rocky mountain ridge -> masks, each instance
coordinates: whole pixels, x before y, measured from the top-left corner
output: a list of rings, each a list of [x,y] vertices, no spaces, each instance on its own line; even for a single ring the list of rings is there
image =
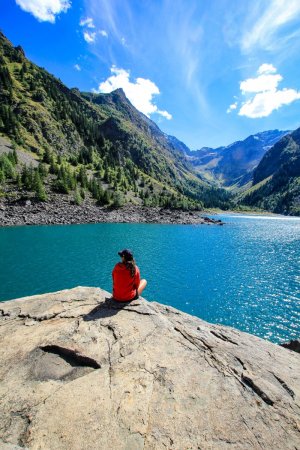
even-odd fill
[[[199,150],[193,151],[190,150],[186,152],[188,158],[195,168],[205,179],[216,182],[221,186],[235,190],[239,190],[252,181],[253,172],[269,149],[290,131],[269,130],[252,135],[243,140],[235,142],[227,146],[222,146],[214,149],[208,147],[204,147]]]

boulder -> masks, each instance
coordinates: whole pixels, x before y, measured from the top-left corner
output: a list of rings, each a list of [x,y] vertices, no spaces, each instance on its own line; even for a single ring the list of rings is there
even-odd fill
[[[300,353],[300,341],[299,339],[297,340],[291,340],[288,342],[279,344],[283,347],[294,351],[298,353]]]
[[[124,304],[111,301],[109,293],[98,288],[78,287],[73,289],[0,303],[0,403],[0,447],[56,450],[109,449],[119,450],[156,449],[293,449],[300,448],[300,354],[229,327],[210,324],[165,305],[140,299]]]

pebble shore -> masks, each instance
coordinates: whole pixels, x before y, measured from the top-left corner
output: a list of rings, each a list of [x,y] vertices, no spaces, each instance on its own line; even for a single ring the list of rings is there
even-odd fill
[[[55,201],[42,203],[40,202],[27,201],[12,203],[3,201],[0,205],[0,226],[31,225],[54,224],[112,223],[149,223],[172,224],[212,224],[223,225],[222,220],[216,220],[206,217],[199,211],[189,211],[173,210],[157,207],[147,207],[128,205],[118,208],[114,208],[100,207],[89,201],[81,205],[70,204],[72,203],[60,199]]]

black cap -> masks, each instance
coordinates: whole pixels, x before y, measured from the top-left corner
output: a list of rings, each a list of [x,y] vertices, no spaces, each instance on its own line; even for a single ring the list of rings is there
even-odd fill
[[[133,260],[133,255],[132,251],[128,249],[125,249],[123,250],[119,252],[118,251],[118,255],[121,257],[125,257],[123,258],[127,261],[129,261]]]

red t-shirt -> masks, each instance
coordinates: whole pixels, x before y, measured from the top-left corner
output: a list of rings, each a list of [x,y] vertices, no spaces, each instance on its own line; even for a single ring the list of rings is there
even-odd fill
[[[136,265],[136,271],[134,276],[132,277],[129,269],[127,269],[125,264],[121,263],[117,263],[114,268],[112,273],[113,281],[113,299],[120,301],[129,301],[136,297],[137,292],[140,282],[140,272],[138,267]]]

